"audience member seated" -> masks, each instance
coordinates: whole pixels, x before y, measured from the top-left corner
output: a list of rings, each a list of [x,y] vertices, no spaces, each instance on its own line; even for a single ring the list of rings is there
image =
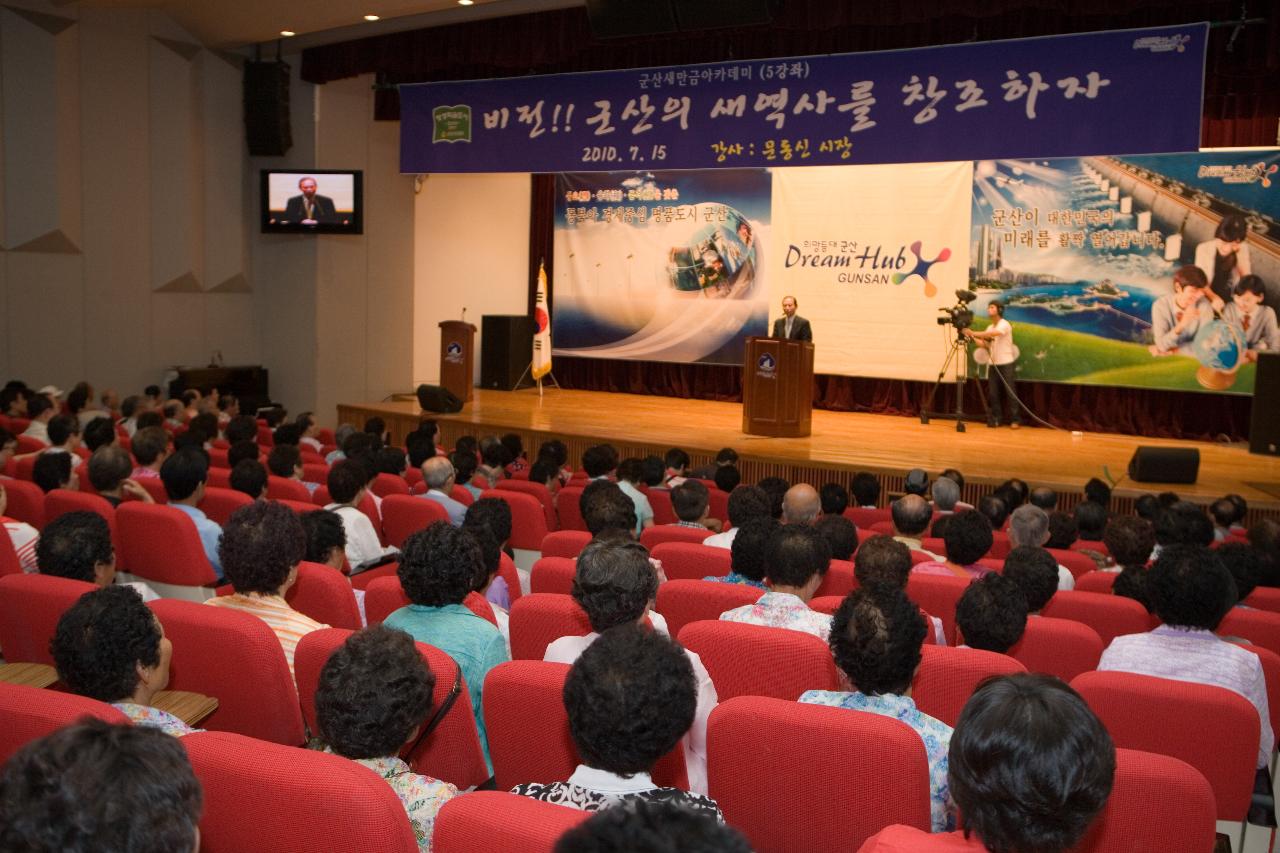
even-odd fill
[[[562,484],[559,474],[559,469],[554,461],[548,458],[540,457],[529,468],[529,482],[543,484],[553,497],[559,490]]]
[[[177,741],[147,726],[113,725],[98,720],[88,719],[27,744],[9,759],[0,778],[0,849],[33,853],[65,853],[69,851],[111,851],[115,853],[197,853],[199,846],[199,822],[204,796],[183,748]]]
[[[988,679],[973,694],[959,717],[949,748],[949,787],[960,816],[960,830],[952,835],[931,837],[919,829],[898,825],[887,828],[865,842],[858,853],[903,853],[916,850],[993,851],[1063,853],[1076,845],[1107,801],[1112,788],[1116,765],[1115,748],[1109,734],[1081,697],[1065,684],[1052,676],[1020,674]]]
[[[650,773],[655,763],[671,750],[693,725],[697,707],[696,678],[688,654],[670,638],[629,621],[606,630],[578,656],[565,681],[564,700],[573,739],[582,762],[566,782],[526,783],[513,788],[513,792],[551,803],[593,811],[643,800],[670,803],[723,820],[717,804],[702,794],[655,786]]]
[[[486,436],[480,442],[480,464],[477,468],[477,476],[486,482],[488,488],[496,487],[497,482],[507,477],[506,468],[511,461],[508,450],[497,436]],[[613,464],[616,468],[616,450]]]
[[[454,785],[413,772],[398,752],[419,737],[432,709],[432,693],[436,679],[408,634],[381,626],[373,626],[350,636],[329,658],[321,670],[315,695],[316,723],[327,750],[367,767],[388,783],[402,802],[413,828],[420,851],[430,851],[435,819],[442,805],[459,793]]]
[[[424,458],[424,463],[434,458],[439,458],[452,464],[454,471],[455,482],[461,485],[472,495],[473,499],[478,499],[484,490],[473,482],[477,471],[478,462],[474,454],[460,451],[456,451],[446,457],[436,457],[434,453]]]
[[[714,534],[703,541],[704,546],[730,548],[740,528],[754,518],[772,517],[768,495],[757,486],[740,485],[729,493],[727,505],[730,529],[718,534]]]
[[[799,701],[879,714],[905,722],[921,737],[928,758],[932,830],[937,833],[955,828],[954,807],[950,800],[947,779],[948,764],[947,753],[953,731],[949,726],[919,711],[911,697],[911,684],[921,661],[921,648],[927,629],[918,607],[900,590],[887,586],[874,585],[853,592],[845,598],[833,617],[830,644],[835,663],[848,678],[855,692],[809,690],[800,696]]]
[[[946,554],[945,560],[931,561],[918,564],[911,570],[917,573],[947,575],[970,579],[984,576],[989,570],[976,562],[990,550],[993,542],[992,530],[986,515],[978,511],[969,510],[956,513],[949,517],[943,536]]]
[[[725,447],[720,449],[712,463],[690,470],[688,476],[699,479],[715,479],[715,474],[723,468],[736,467],[739,460],[738,452],[733,447]]]
[[[15,456],[17,448],[17,438],[10,432],[2,427],[0,427],[0,472],[3,472],[9,461]],[[0,479],[9,479],[2,473],[0,473]]]
[[[1072,515],[1062,511],[1049,512],[1049,537],[1043,546],[1052,549],[1063,550],[1068,549],[1077,540],[1077,525]]]
[[[529,468],[529,463],[526,457],[521,437],[515,433],[506,433],[499,439],[505,449],[508,460],[505,469],[508,476],[513,476],[519,472],[525,471]]]
[[[115,444],[117,439],[117,434],[115,426],[109,417],[97,416],[84,425],[82,432],[83,445],[92,453],[103,447]]]
[[[421,497],[437,502],[446,510],[450,523],[455,527],[461,526],[466,513],[466,506],[452,497],[450,493],[456,481],[455,468],[446,457],[435,456],[426,460],[422,466],[423,477],[428,489]]]
[[[507,581],[498,574],[502,553],[506,550],[512,531],[513,520],[510,505],[500,498],[490,498],[478,499],[465,511],[463,529],[481,529],[492,539],[492,548],[485,548],[485,572],[477,589],[492,605],[502,627],[511,606],[511,596]]]
[[[108,522],[100,515],[91,511],[75,511],[66,513],[47,523],[36,545],[36,554],[40,573],[96,584],[101,587],[112,586],[116,577],[116,561]],[[156,600],[159,596],[147,583],[139,581],[121,585],[133,588],[146,601]]]
[[[744,585],[767,591],[768,587],[764,581],[766,570],[766,554],[768,543],[779,526],[778,522],[768,515],[750,518],[740,527],[731,547],[731,571],[725,576],[708,575],[702,580]]]
[[[1130,516],[1118,516],[1110,521],[1104,534],[1104,543],[1115,564],[1114,572],[1131,567],[1143,570],[1152,557],[1156,542],[1153,524],[1145,518]]]
[[[640,458],[630,457],[619,463],[617,470],[617,485],[634,504],[637,518],[636,533],[637,537],[645,528],[654,526],[654,514],[647,496],[639,490],[642,472]],[[672,498],[673,508],[677,498],[673,492]]]
[[[407,474],[407,456],[403,449],[395,447],[384,447],[375,452],[375,459],[376,467],[379,473],[387,473],[404,480]]]
[[[991,573],[970,584],[961,596],[956,605],[956,624],[967,647],[1004,654],[1020,640],[1025,630],[1028,613],[1027,601],[1017,583],[996,573]]]
[[[303,484],[310,492],[314,492],[319,484],[306,482],[302,479],[304,470],[301,453],[298,445],[284,445],[276,444],[268,455],[267,466],[270,474],[287,479],[295,480]]]
[[[1146,578],[1155,613],[1164,624],[1147,633],[1116,637],[1104,652],[1098,666],[1098,671],[1121,671],[1223,687],[1244,697],[1256,707],[1262,724],[1257,767],[1266,767],[1275,744],[1263,671],[1257,656],[1213,634],[1221,621],[1238,600],[1235,583],[1227,569],[1211,550],[1199,546],[1173,545],[1163,550]]]
[[[634,505],[615,483],[602,479],[591,482],[584,488],[579,500],[580,512],[585,525],[595,540],[611,531],[619,531],[634,538],[636,526],[636,518]]]
[[[133,466],[129,453],[116,444],[110,444],[96,449],[88,462],[87,471],[89,480],[96,492],[114,507],[118,507],[127,496],[146,503],[155,503],[151,494],[134,480],[130,479]]]
[[[26,419],[28,415],[28,402],[31,392],[20,383],[15,380],[6,384],[4,388],[0,390],[0,415],[12,418]]]
[[[726,465],[717,468],[712,478],[717,488],[724,493],[729,494],[741,484],[741,474],[736,465]]]
[[[838,483],[830,482],[823,485],[819,490],[819,494],[821,505],[821,513],[824,517],[842,514],[849,504],[849,494],[846,488]]]
[[[0,483],[0,523],[9,537],[23,571],[29,573],[37,571],[38,559],[37,554],[39,531],[29,523],[6,516],[8,497],[4,486]]]
[[[690,462],[689,454],[680,448],[674,447],[668,450],[664,457],[664,487],[673,489],[682,484],[689,475],[687,473]]]
[[[256,500],[266,498],[269,480],[267,468],[255,457],[251,459],[241,459],[232,467],[229,477],[230,488],[247,495]]]
[[[790,483],[781,477],[771,476],[762,478],[756,485],[767,495],[769,503],[769,511],[773,518],[781,520],[785,496],[790,487]]]
[[[872,509],[877,508],[881,488],[878,479],[874,474],[867,472],[858,472],[852,479],[850,489],[854,504],[857,508]]]
[[[326,566],[342,571],[345,561],[346,534],[342,519],[337,513],[328,510],[319,509],[305,514],[300,517],[306,539],[306,547],[304,559],[308,562]]]
[[[159,470],[168,499],[168,505],[188,515],[194,523],[205,553],[217,575],[221,578],[224,574],[219,551],[219,541],[222,535],[222,529],[218,523],[208,518],[198,506],[204,497],[208,468],[207,456],[201,451],[191,448],[185,448],[167,457]]]
[[[1261,561],[1261,585],[1275,587],[1280,586],[1280,521],[1273,519],[1263,519],[1250,526],[1248,533],[1249,544],[1255,548]]]
[[[226,575],[235,590],[235,594],[207,599],[206,605],[238,610],[258,617],[270,627],[281,643],[291,674],[294,669],[294,653],[301,638],[312,631],[327,627],[294,609],[286,602],[285,596],[296,581],[298,565],[305,553],[306,541],[301,522],[293,511],[279,503],[258,501],[238,509],[233,513],[223,534],[220,550]]]
[[[1003,529],[1005,522],[1013,509],[1005,499],[994,493],[981,497],[975,510],[986,517],[992,530],[998,530]]]
[[[1079,540],[1090,542],[1102,542],[1108,521],[1108,513],[1105,507],[1093,501],[1083,501],[1075,507],[1074,516],[1077,526]]]
[[[1155,495],[1148,493],[1139,496],[1135,501],[1135,513],[1141,518],[1154,522],[1155,518],[1161,507],[1159,500]]]
[[[33,481],[46,493],[58,489],[79,490],[79,480],[72,461],[75,455],[66,453],[54,453],[42,452],[35,460],[32,470]]]
[[[398,574],[403,590],[412,603],[395,611],[384,620],[385,626],[405,631],[417,640],[437,647],[449,654],[460,667],[467,684],[481,744],[490,769],[487,737],[483,719],[482,690],[485,678],[490,669],[509,659],[503,636],[493,624],[472,612],[462,602],[472,590],[477,577],[484,572],[482,551],[473,534],[440,521],[412,535],[406,541],[399,558]]]
[[[814,525],[827,541],[831,549],[832,558],[844,561],[850,561],[858,546],[857,530],[851,521],[841,514],[829,515],[824,514]]]
[[[705,853],[752,853],[749,843],[738,831],[708,815],[667,803],[638,801],[623,809],[605,809],[562,835],[554,849],[554,853]]]
[[[41,442],[46,446],[50,444],[48,425],[52,418],[57,414],[57,410],[53,403],[43,394],[36,394],[27,399],[26,413],[24,416],[31,421],[22,435]]]
[[[1037,549],[1042,548],[1049,539],[1049,515],[1041,508],[1029,503],[1021,506],[1011,514],[1008,534],[1010,543],[1014,548],[1031,546]],[[1075,587],[1074,577],[1071,571],[1054,560],[1057,589],[1071,590]]]
[[[173,648],[159,621],[133,589],[108,586],[83,595],[59,619],[50,648],[60,680],[70,692],[112,704],[137,725],[150,726],[176,737],[197,731],[172,714],[152,706],[155,695],[168,685]]]
[[[159,470],[169,453],[169,434],[160,426],[140,426],[131,441],[130,450],[137,463],[131,474],[131,478],[160,478]],[[257,452],[255,443],[254,448],[255,457]]]
[[[1183,544],[1206,547],[1214,542],[1213,524],[1202,507],[1192,502],[1179,500],[1168,508],[1174,519],[1172,523],[1176,532],[1174,541]]]
[[[1011,550],[1004,562],[1003,577],[1012,582],[1022,591],[1029,615],[1038,615],[1060,587],[1059,582],[1059,566],[1053,556],[1044,549],[1027,545],[1019,545]],[[1029,508],[1040,509],[1033,506],[1019,507],[1019,513]]]
[[[297,425],[293,423],[287,423],[276,427],[273,432],[273,446],[286,446],[299,447],[299,443],[302,435],[301,431]]]
[[[811,527],[803,525],[782,525],[770,537],[766,551],[766,570],[769,589],[756,604],[731,609],[720,616],[722,620],[790,629],[810,633],[827,642],[831,625],[830,615],[817,612],[807,606],[820,585],[830,565],[830,549],[825,539]]]
[[[346,556],[353,570],[375,564],[396,552],[394,547],[383,547],[371,520],[359,507],[367,491],[367,471],[359,459],[346,459],[335,463],[330,469],[327,479],[327,486],[333,502],[323,508],[334,512],[342,518],[346,536]]]
[[[1148,581],[1148,570],[1143,566],[1128,566],[1118,573],[1112,585],[1112,593],[1117,596],[1129,598],[1138,602],[1151,614],[1155,612]]]
[[[302,412],[295,420],[295,425],[299,432],[298,445],[313,451],[318,454],[323,449],[323,445],[319,438],[320,428],[312,412]]]
[[[891,503],[891,509],[894,532],[894,538],[912,550],[927,554],[937,560],[941,558],[925,550],[920,539],[928,528],[932,515],[932,508],[924,498],[918,495],[907,494]]]
[[[593,542],[578,557],[572,595],[588,616],[593,631],[585,636],[564,636],[549,644],[543,660],[571,664],[606,631],[615,626],[629,623],[642,624],[647,618],[652,619],[658,584],[658,578],[648,559],[648,552],[637,543],[619,539],[615,541]],[[709,675],[696,654],[685,649],[693,670],[697,688],[696,711],[691,728],[682,736],[690,789],[701,794],[707,791],[706,760],[706,728],[708,719],[718,702],[716,691]]]
[[[78,468],[83,461],[75,451],[81,446],[81,428],[78,420],[73,415],[57,415],[49,421],[47,430],[50,446],[44,450],[42,454],[66,454],[70,457],[73,468]]]
[[[720,520],[709,517],[709,491],[702,482],[692,479],[684,479],[681,483],[671,489],[671,498],[673,510],[678,520],[670,526],[682,527],[720,532],[721,524]],[[816,504],[816,492],[814,494]]]
[[[960,489],[958,485],[945,476],[939,478],[934,482],[932,490],[933,506],[941,513],[953,513],[960,498]]]
[[[822,506],[818,492],[809,484],[802,483],[792,486],[784,495],[781,521],[785,524],[796,524],[811,525],[822,513]]]
[[[904,491],[906,495],[913,495],[923,497],[928,494],[930,479],[928,474],[924,469],[916,468],[909,471],[904,480]]]
[[[233,470],[242,461],[249,460],[260,463],[261,449],[255,440],[241,440],[231,444],[227,453],[227,466]]]
[[[1262,562],[1256,550],[1246,543],[1238,541],[1228,541],[1217,548],[1214,553],[1227,569],[1235,581],[1237,593],[1237,607],[1244,607],[1243,602],[1254,590],[1258,585],[1262,569]]]
[[[245,414],[231,419],[224,428],[224,437],[231,446],[243,441],[248,441],[256,443],[258,432],[257,420],[251,415]]]
[[[854,556],[854,574],[860,588],[882,588],[905,593],[912,567],[912,560],[909,549],[902,543],[888,536],[873,536],[859,548]],[[940,618],[932,616],[929,617],[936,645],[946,645],[944,626]]]
[[[1029,499],[1030,504],[1043,510],[1046,514],[1056,510],[1058,501],[1058,495],[1056,491],[1048,487],[1041,486],[1034,489],[1030,492]]]
[[[618,464],[618,455],[616,449],[608,444],[598,444],[587,448],[582,455],[582,467],[589,480],[607,479],[615,472]]]
[[[472,591],[484,599],[502,636],[508,657],[510,656],[510,626],[509,607],[504,607],[487,598],[487,594],[499,576],[502,552],[499,542],[488,523],[477,516],[472,516],[464,525],[462,529],[472,534],[481,550],[482,560],[480,571],[473,580]]]
[[[1109,508],[1112,492],[1111,488],[1099,478],[1095,477],[1085,483],[1083,490],[1086,500],[1097,504],[1105,509]]]

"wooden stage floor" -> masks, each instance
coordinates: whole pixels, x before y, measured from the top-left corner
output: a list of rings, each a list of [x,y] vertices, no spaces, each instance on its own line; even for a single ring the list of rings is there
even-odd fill
[[[1073,434],[1048,428],[994,429],[970,422],[965,433],[956,433],[954,421],[934,420],[928,426],[911,417],[813,410],[811,437],[775,438],[745,435],[741,430],[741,404],[643,395],[548,389],[540,399],[536,389],[507,392],[476,389],[474,398],[459,414],[437,415],[447,447],[462,434],[519,433],[531,453],[540,441],[553,437],[566,441],[574,464],[585,447],[604,440],[616,445],[624,456],[684,447],[698,464],[708,461],[720,447],[733,446],[738,452],[745,482],[773,474],[819,484],[834,479],[847,483],[850,473],[866,469],[881,475],[886,491],[900,490],[907,469],[923,467],[934,477],[944,468],[957,467],[971,484],[964,497],[977,497],[1008,477],[1021,477],[1033,485],[1047,485],[1068,496],[1078,494],[1085,481],[1095,476],[1115,483],[1115,495],[1123,500],[1168,488],[1202,504],[1232,491],[1244,496],[1257,516],[1280,517],[1280,458],[1250,454],[1245,446],[1152,439],[1101,433]],[[1198,482],[1193,485],[1163,486],[1128,480],[1127,463],[1138,445],[1196,447],[1202,456]],[[341,405],[337,420],[361,425],[370,415],[382,415],[397,442],[415,426],[421,413],[415,400]]]

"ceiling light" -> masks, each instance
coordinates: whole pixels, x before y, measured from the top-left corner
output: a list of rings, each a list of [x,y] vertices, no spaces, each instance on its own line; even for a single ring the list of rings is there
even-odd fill
[[[458,4],[464,6],[470,6],[474,4],[474,0],[458,0]]]
[[[363,16],[365,21],[370,22],[374,22],[379,20],[381,16],[374,14],[367,14]]]
[[[284,37],[291,37],[296,35],[295,31],[289,30],[281,30],[280,35]]]

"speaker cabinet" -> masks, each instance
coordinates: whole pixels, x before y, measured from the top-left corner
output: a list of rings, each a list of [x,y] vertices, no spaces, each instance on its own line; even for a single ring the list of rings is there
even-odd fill
[[[456,413],[462,410],[463,402],[453,392],[439,385],[430,385],[425,383],[418,386],[416,392],[420,406],[425,411],[440,413]]]
[[[1280,455],[1280,353],[1260,353],[1258,357],[1249,436],[1251,453]]]
[[[1127,473],[1132,480],[1140,482],[1192,484],[1196,482],[1200,460],[1199,451],[1193,448],[1139,446],[1130,461]]]
[[[481,334],[481,388],[513,391],[532,358],[532,341],[535,329],[533,318],[527,315],[487,315],[482,317]],[[521,388],[533,383],[530,377],[526,374]]]
[[[289,88],[291,67],[285,62],[247,62],[244,67],[243,90],[244,115],[247,145],[252,156],[282,156],[292,147]]]

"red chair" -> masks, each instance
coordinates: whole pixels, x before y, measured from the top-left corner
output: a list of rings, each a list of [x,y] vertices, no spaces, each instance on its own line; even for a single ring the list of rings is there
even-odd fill
[[[293,608],[319,622],[335,628],[358,630],[362,627],[358,605],[349,580],[339,571],[324,565],[304,561],[299,563],[296,581],[286,594],[286,600]]]
[[[873,529],[874,525],[880,522],[892,522],[892,508],[880,508],[868,509],[856,507],[849,507],[844,510],[843,515],[854,523],[855,527],[868,530]]]
[[[278,638],[262,620],[248,613],[172,599],[162,599],[148,603],[174,646],[169,688],[203,693],[219,700],[218,708],[200,724],[203,728],[237,733],[279,744],[302,745],[305,735],[295,685]]]
[[[513,660],[499,665],[488,673],[483,692],[483,709],[496,786],[499,790],[507,790],[521,783],[566,781],[580,762],[571,735],[563,698],[564,682],[570,668],[567,664],[527,660]],[[678,744],[654,766],[653,777],[655,784],[688,789],[683,744]]]
[[[260,422],[258,428],[257,442],[261,448],[268,449],[274,447],[274,439],[272,429],[264,423]]]
[[[793,701],[807,690],[839,690],[840,683],[830,650],[822,640],[803,632],[733,622],[704,620],[689,623],[679,630],[678,641],[701,658],[722,702],[735,696],[766,696]]]
[[[1215,842],[1215,802],[1213,789],[1203,775],[1187,763],[1164,755],[1121,748],[1116,750],[1116,769],[1111,793],[1102,811],[1094,821],[1084,839],[1073,848],[1074,853],[1134,853],[1138,851],[1211,851]]]
[[[535,562],[530,572],[530,587],[532,593],[555,593],[567,595],[571,593],[573,580],[576,575],[576,560],[571,558],[551,557],[543,557]]]
[[[579,503],[584,486],[563,486],[555,495],[555,504],[561,530],[569,530],[588,531],[581,514]]]
[[[976,649],[932,645],[922,647],[922,660],[913,682],[912,695],[919,710],[951,726],[955,726],[961,711],[978,684],[990,676],[1027,672],[1020,662],[1009,656]]]
[[[640,543],[646,548],[651,550],[659,544],[673,542],[685,542],[698,544],[713,535],[712,531],[705,529],[697,529],[672,525],[656,525],[643,530],[640,537]]]
[[[925,749],[918,734],[903,722],[879,715],[763,697],[740,697],[722,701],[710,717],[708,732],[709,793],[723,811],[726,822],[745,833],[753,848],[760,851],[856,851],[869,837],[890,824],[906,824],[927,832],[930,827],[929,772]]]
[[[98,588],[95,584],[48,575],[19,573],[0,577],[0,647],[7,662],[41,663],[50,665],[54,663],[48,647],[60,618],[81,596]]]
[[[1057,561],[1061,565],[1067,568],[1075,579],[1084,575],[1098,570],[1098,564],[1091,558],[1084,554],[1074,550],[1062,549],[1046,549]]]
[[[400,584],[399,578],[393,575],[378,578],[369,583],[365,590],[365,613],[369,625],[380,624],[393,612],[411,603]]]
[[[709,493],[709,515],[713,518],[719,519],[726,528],[729,524],[728,511],[728,501],[729,493],[721,490],[717,487],[713,485],[708,487]]]
[[[1078,540],[1069,545],[1069,550],[1082,552],[1087,551],[1092,551],[1101,554],[1106,557],[1110,558],[1110,552],[1104,541]]]
[[[410,488],[404,478],[391,473],[381,472],[375,477],[371,489],[373,493],[383,498],[393,495],[410,495]]]
[[[1096,631],[1084,624],[1076,621],[1042,616],[1029,617],[1021,640],[1008,651],[1008,655],[1022,663],[1029,672],[1049,674],[1068,682],[1077,675],[1096,669],[1104,647]]]
[[[1152,617],[1141,604],[1131,599],[1098,593],[1071,591],[1057,591],[1042,610],[1043,616],[1074,620],[1090,626],[1098,633],[1105,647],[1117,636],[1146,632],[1152,627]]]
[[[942,621],[945,638],[949,644],[955,644],[956,632],[955,613],[956,605],[971,581],[957,577],[911,573],[909,577],[906,591],[909,599],[918,605],[921,609]]]
[[[156,503],[162,505],[168,503],[168,495],[162,481],[157,477],[140,477],[135,479],[148,493]]]
[[[498,574],[506,583],[508,590],[509,603],[513,604],[524,594],[520,580],[520,576],[513,559],[505,553],[501,552]]]
[[[452,498],[468,507],[472,505],[475,499],[471,491],[459,484],[455,484],[450,493]]]
[[[329,465],[322,463],[304,462],[302,478],[304,482],[323,484],[327,483],[329,469]]]
[[[526,479],[508,479],[499,481],[495,488],[499,490],[520,492],[536,499],[542,507],[547,531],[555,531],[559,528],[553,497],[544,484],[530,482]]]
[[[1070,685],[1080,693],[1106,727],[1117,747],[1167,755],[1190,764],[1205,776],[1215,793],[1217,820],[1244,821],[1250,804],[1258,754],[1260,722],[1254,707],[1241,696],[1224,688],[1121,672],[1092,672],[1079,675]],[[1213,736],[1207,738],[1205,726],[1212,720]]]
[[[1280,730],[1280,655],[1259,646],[1241,643],[1236,644],[1258,657],[1263,670],[1268,702],[1269,718],[1273,733]]]
[[[412,755],[402,755],[415,771],[454,784],[462,790],[481,784],[489,778],[470,702],[455,702],[434,731],[420,744]],[[331,628],[312,632],[300,641],[294,658],[303,717],[311,731],[319,733],[315,707],[315,696],[321,671],[333,652],[355,632]],[[425,643],[416,643],[418,651],[435,677],[432,699],[432,711],[440,708],[453,687],[457,666],[446,653]],[[466,695],[465,685],[460,696]]]
[[[267,497],[274,500],[282,499],[310,503],[313,499],[312,493],[298,480],[282,477],[273,474],[268,476]]]
[[[832,559],[827,572],[824,576],[821,584],[814,596],[842,596],[846,595],[858,587],[854,572],[854,566],[852,562]]]
[[[1223,619],[1215,632],[1221,636],[1239,637],[1247,640],[1253,644],[1280,654],[1280,614],[1259,610],[1250,610],[1238,608],[1232,608]]]
[[[448,514],[442,505],[432,500],[406,495],[392,495],[383,499],[382,507],[383,527],[387,543],[398,548],[402,546],[410,535],[429,526],[438,521],[449,522]]]
[[[343,573],[348,575],[354,589],[365,591],[374,580],[382,577],[397,576],[398,563],[394,562],[384,564],[372,569],[367,570],[354,575],[350,575],[351,567],[344,557]]]
[[[558,530],[547,534],[542,543],[540,550],[543,557],[559,557],[576,558],[581,551],[591,540],[591,534],[583,530]]]
[[[288,508],[300,517],[319,510],[313,503],[286,499],[269,499],[274,503],[282,505]]]
[[[477,853],[480,849],[521,851],[525,853],[552,853],[560,837],[591,816],[590,812],[544,802],[510,793],[497,791],[475,791],[448,801],[437,815],[433,835],[432,848],[435,853]]]
[[[223,732],[204,732],[183,737],[183,743],[204,792],[204,809],[200,824],[203,853],[231,853],[253,850],[376,850],[382,853],[416,853],[418,847],[414,832],[401,801],[392,788],[376,774],[348,759],[322,752],[258,742],[250,738]],[[334,805],[340,791],[341,808]]]
[[[1256,587],[1245,599],[1243,603],[1249,607],[1274,613],[1280,613],[1280,589],[1265,587]]]
[[[679,520],[674,511],[670,489],[654,487],[649,489],[646,493],[654,514],[654,527],[673,524]]]
[[[117,527],[114,507],[105,499],[97,495],[73,490],[56,489],[45,495],[45,519],[47,523],[69,512],[84,511],[96,513],[107,521],[115,554],[120,555],[121,543]],[[127,571],[126,567],[118,560],[117,570]]]
[[[222,488],[207,486],[199,507],[209,518],[221,525],[225,526],[234,512],[238,509],[253,503],[253,498],[242,492],[227,488]]]
[[[652,557],[661,561],[667,580],[700,580],[708,576],[725,577],[731,570],[731,553],[729,549],[706,546],[700,543],[682,542],[664,542],[655,546],[651,552]]]
[[[23,455],[36,453],[43,450],[49,446],[47,443],[33,437],[19,434],[16,437],[17,444],[16,449],[16,455]]]
[[[226,468],[216,468],[212,467],[208,470],[206,482],[206,488],[214,487],[224,489],[231,489],[230,470]]]
[[[85,697],[63,692],[0,682],[0,767],[24,745],[87,717],[96,718],[112,724],[126,724],[130,721],[124,714],[109,704]]]
[[[829,596],[816,596],[808,602],[810,608],[818,612],[833,615],[846,597],[837,595],[831,595]]]
[[[182,594],[190,595],[192,588],[212,586],[218,578],[207,558],[193,521],[181,511],[172,507],[133,501],[122,503],[115,513],[122,547],[121,557],[131,573],[153,583],[187,588]]]
[[[27,523],[39,530],[43,528],[45,521],[45,512],[44,507],[45,493],[32,482],[21,480],[7,480],[2,483],[7,497],[7,507],[4,513],[10,518]]]
[[[593,631],[586,613],[574,598],[568,595],[545,593],[533,593],[514,603],[510,612],[510,629],[511,655],[513,660],[543,660],[548,644],[564,636],[583,636]]]
[[[543,506],[538,499],[530,495],[506,489],[487,489],[482,493],[481,498],[493,498],[504,501],[510,509],[512,518],[512,531],[509,545],[515,551],[526,551],[537,557],[543,540],[549,531]]]
[[[740,606],[756,603],[764,593],[759,589],[743,585],[699,580],[673,580],[659,585],[656,610],[666,618],[670,635],[677,638],[686,624],[703,620],[718,620],[722,613]]]
[[[0,577],[20,574],[24,572],[10,536],[6,535],[0,535]]]
[[[219,447],[215,445],[208,450],[209,457],[210,469],[229,469],[228,448]]]
[[[1093,570],[1075,578],[1074,591],[1112,594],[1114,583],[1119,573],[1096,570]]]

